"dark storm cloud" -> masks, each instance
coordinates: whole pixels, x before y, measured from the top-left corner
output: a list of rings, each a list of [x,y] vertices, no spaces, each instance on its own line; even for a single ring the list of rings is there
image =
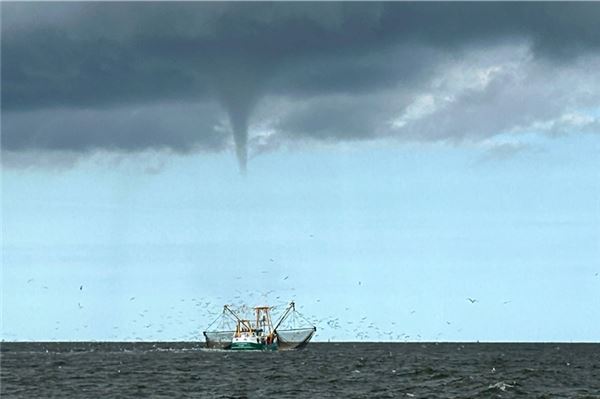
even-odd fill
[[[249,128],[262,115],[277,119],[272,125],[281,137],[307,137],[318,140],[344,140],[389,135],[389,119],[407,110],[433,77],[444,72],[443,67],[467,58],[473,49],[493,48],[511,43],[526,43],[536,63],[564,68],[584,57],[598,54],[600,46],[600,5],[590,3],[63,3],[2,3],[2,146],[5,151],[48,150],[92,151],[96,150],[139,151],[164,147],[180,152],[223,149],[228,139],[220,125],[227,120],[235,141],[241,167],[245,166]],[[430,119],[403,122],[399,129],[414,128],[397,134],[430,138],[453,136],[453,130],[429,132]],[[289,109],[277,115],[260,109],[275,99],[291,104]],[[475,129],[486,132],[499,127],[493,124],[480,129],[481,121],[474,121]],[[464,93],[461,98],[489,94],[492,89],[487,87],[483,93]],[[455,101],[452,109],[464,103]],[[219,103],[220,110],[210,108]]]
[[[33,149],[44,149],[62,151],[90,152],[97,148],[116,151],[156,150],[167,149],[181,153],[196,151],[218,151],[226,146],[226,138],[219,130],[219,121],[215,116],[218,111],[215,106],[196,106],[177,104],[171,105],[148,105],[140,107],[111,109],[43,109],[34,113],[24,112],[13,113],[3,124],[3,131],[12,132],[27,132],[28,134],[3,135],[3,145],[6,149],[14,151]],[[162,117],[167,114],[169,118]]]

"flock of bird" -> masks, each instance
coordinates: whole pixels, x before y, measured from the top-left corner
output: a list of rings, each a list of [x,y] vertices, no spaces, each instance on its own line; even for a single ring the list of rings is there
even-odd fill
[[[120,330],[131,330],[129,325],[116,325],[112,327],[113,333],[110,339],[141,340],[149,340],[170,330],[174,324],[190,323],[192,331],[182,336],[172,338],[179,340],[198,340],[201,336],[201,330],[222,313],[222,304],[213,301],[223,301],[224,297],[200,297],[198,298],[180,298],[178,303],[183,304],[187,302],[192,305],[194,309],[181,310],[174,305],[170,306],[168,314],[162,314],[158,319],[152,317],[153,321],[147,321],[151,312],[146,308],[138,310],[131,322],[134,326],[140,326],[148,334],[141,334],[135,331],[124,335],[118,334]],[[335,340],[336,336],[346,340],[350,337],[360,341],[373,340],[406,341],[422,340],[421,334],[410,334],[400,331],[396,321],[391,321],[384,327],[381,323],[377,323],[369,319],[367,315],[359,316],[352,316],[347,313],[351,311],[351,307],[345,307],[345,313],[321,318],[309,317],[317,326],[319,331],[327,333],[331,340]],[[252,308],[248,302],[253,300],[263,303],[275,303],[274,310],[283,310],[289,302],[283,301],[289,296],[275,290],[269,290],[261,293],[254,291],[243,292],[237,289],[230,305],[242,314],[251,314]],[[79,287],[81,298],[77,303],[78,311],[86,311],[83,303],[85,288],[82,283]],[[479,299],[467,296],[465,299],[471,306],[480,303]],[[319,304],[319,309],[323,309],[320,298],[316,298],[314,303]],[[190,310],[202,317],[189,317]],[[129,296],[129,302],[136,302],[136,296]],[[288,281],[289,275],[281,276],[281,281]],[[504,300],[501,305],[509,305],[512,300]],[[55,331],[60,329],[60,321],[56,321]],[[454,324],[449,320],[445,320],[446,327]],[[418,311],[411,309],[408,314],[413,315]],[[33,283],[35,279],[29,278],[27,284]],[[82,324],[83,329],[88,329],[89,324]],[[403,322],[410,323],[410,319],[403,318]],[[435,338],[439,339],[443,332],[439,332]],[[362,281],[357,281],[358,286],[363,286]],[[295,290],[292,286],[287,293]],[[43,289],[49,289],[44,284]],[[270,262],[275,262],[271,257]],[[461,332],[460,328],[455,332]]]

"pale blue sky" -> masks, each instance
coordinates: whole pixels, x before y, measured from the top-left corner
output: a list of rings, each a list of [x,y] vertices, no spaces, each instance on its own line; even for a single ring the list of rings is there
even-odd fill
[[[196,340],[225,303],[281,305],[292,299],[318,324],[318,340],[600,341],[600,81],[600,3],[588,2],[274,2],[2,2],[1,112],[2,200],[2,340]]]
[[[378,333],[369,323],[402,340],[439,340],[598,341],[600,334],[600,273],[599,148],[598,135],[538,139],[538,151],[521,152],[508,159],[486,161],[481,150],[439,145],[354,146],[274,153],[253,159],[247,177],[240,176],[230,154],[170,158],[158,174],[149,174],[136,162],[85,161],[75,168],[58,171],[4,169],[2,178],[3,252],[2,286],[3,340],[157,340],[196,339],[223,304],[236,302],[238,293],[255,292],[245,302],[250,305],[296,300],[304,314],[320,321],[317,339],[354,340],[358,331],[367,332],[370,340],[390,339],[387,333]],[[339,317],[340,328],[330,328],[326,321]],[[470,305],[467,297],[479,299]]]

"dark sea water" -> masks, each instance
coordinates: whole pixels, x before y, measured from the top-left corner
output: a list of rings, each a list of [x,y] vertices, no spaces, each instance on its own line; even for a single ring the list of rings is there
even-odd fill
[[[199,343],[3,343],[1,347],[1,398],[59,397],[64,398],[149,397],[158,398],[196,397],[233,398],[461,398],[600,398],[600,344],[471,344],[361,343],[357,344],[311,343],[305,350],[285,352],[233,352],[204,350]]]

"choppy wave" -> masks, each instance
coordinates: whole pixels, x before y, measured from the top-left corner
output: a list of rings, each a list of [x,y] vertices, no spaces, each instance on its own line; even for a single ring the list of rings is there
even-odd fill
[[[2,354],[0,396],[4,398],[19,397],[170,397],[309,398],[333,397],[356,398],[508,398],[515,397],[600,399],[600,344],[450,344],[428,345],[402,343],[326,344],[312,343],[304,351],[288,352],[248,352],[240,354],[224,350],[203,348],[201,343],[2,343]]]

